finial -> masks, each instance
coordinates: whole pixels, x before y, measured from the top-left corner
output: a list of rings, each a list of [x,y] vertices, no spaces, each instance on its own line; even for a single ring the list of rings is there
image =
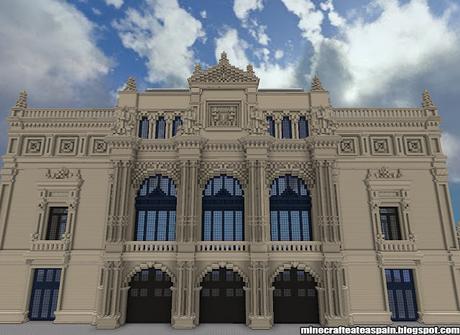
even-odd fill
[[[311,85],[311,91],[325,91],[317,74],[316,73],[312,80]]]
[[[129,77],[125,85],[125,89],[124,87],[123,92],[137,92],[136,81],[134,77]]]
[[[248,75],[253,76],[255,75],[254,72],[253,66],[250,64],[248,64],[246,69],[248,74]]]
[[[27,108],[27,92],[24,90],[20,92],[19,95],[18,99],[17,99],[15,107],[18,108]]]
[[[202,69],[201,70],[201,66],[198,62],[197,64],[196,62],[194,70],[194,74],[200,73]]]
[[[224,50],[221,54],[221,57],[219,61],[220,64],[227,64],[229,63],[226,52]]]
[[[422,96],[422,107],[427,109],[434,108],[435,106],[433,103],[431,96],[428,90],[426,89],[425,89]]]

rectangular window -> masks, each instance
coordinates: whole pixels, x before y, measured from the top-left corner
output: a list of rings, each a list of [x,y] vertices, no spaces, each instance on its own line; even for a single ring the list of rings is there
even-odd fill
[[[289,221],[289,212],[287,211],[280,211],[279,213],[280,227],[280,240],[283,241],[288,241],[290,240]]]
[[[290,117],[285,116],[282,120],[282,138],[285,139],[291,139],[292,137],[291,120],[288,118]]]
[[[139,123],[139,129],[138,136],[141,138],[147,139],[148,138],[149,128],[149,121],[147,117],[142,117],[142,118]]]
[[[233,241],[234,239],[234,212],[232,211],[224,211],[224,240],[229,241]]]
[[[278,241],[279,240],[278,225],[278,212],[276,211],[271,211],[270,213],[271,231],[272,240],[274,241]]]
[[[172,136],[174,136],[176,135],[179,128],[182,124],[182,121],[180,116],[177,116],[174,118],[172,132]]]
[[[275,124],[274,120],[272,116],[268,116],[267,119],[268,132],[271,136],[275,137]]]
[[[65,232],[65,228],[67,223],[68,211],[68,207],[51,207],[49,212],[48,227],[46,238],[46,240],[58,240],[62,238],[62,234]]]
[[[299,138],[305,138],[309,136],[308,129],[308,124],[306,118],[303,116],[302,115],[299,119],[298,124]]]
[[[396,207],[380,207],[379,212],[380,210],[380,219],[382,232],[385,240],[401,240],[401,233],[399,221],[398,208]]]
[[[414,321],[418,318],[416,298],[414,281],[412,271],[411,269],[385,269],[385,273],[389,306],[391,313],[391,319],[394,321]]]
[[[159,117],[156,124],[156,134],[155,138],[160,139],[165,139],[165,133],[166,123],[164,117]]]
[[[29,316],[30,320],[54,320],[55,316],[54,313],[56,309],[58,296],[59,292],[61,269],[35,269],[34,276],[29,306]]]
[[[211,218],[211,211],[205,211],[204,214],[204,219],[203,236],[203,240],[206,241],[210,241],[211,239],[211,223],[212,225]]]
[[[216,241],[221,241],[222,239],[222,212],[220,211],[214,211],[213,214],[213,240]]]

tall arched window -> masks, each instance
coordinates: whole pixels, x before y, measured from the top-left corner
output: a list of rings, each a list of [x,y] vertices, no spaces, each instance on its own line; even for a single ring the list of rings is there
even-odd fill
[[[292,138],[291,120],[290,120],[288,116],[284,116],[282,120],[282,138],[284,139],[288,139]]]
[[[202,207],[203,212],[202,237],[203,241],[237,241],[244,240],[244,201],[243,192],[240,183],[235,178],[225,175],[221,175],[209,180],[203,192]]]
[[[159,139],[163,139],[165,138],[166,130],[166,122],[164,118],[163,116],[159,117],[156,123],[156,133],[155,138]]]
[[[299,178],[289,175],[278,177],[273,181],[270,192],[270,212],[271,240],[276,241],[306,241],[311,240],[312,236],[311,227],[311,200],[309,192],[303,182]]]
[[[180,116],[176,116],[173,121],[172,128],[172,136],[175,136],[177,132],[177,131],[182,124],[182,121]]]
[[[275,124],[274,120],[272,116],[268,116],[267,119],[268,132],[271,136],[275,137]]]
[[[148,118],[144,116],[139,122],[139,129],[138,136],[145,139],[148,138],[149,130],[149,122]]]
[[[298,130],[299,138],[305,138],[309,136],[308,127],[308,123],[305,116],[301,116],[299,119],[298,124]]]
[[[174,183],[170,178],[158,175],[147,178],[139,189],[136,201],[136,223],[135,240],[140,241],[154,241],[175,240],[176,210],[176,191]]]

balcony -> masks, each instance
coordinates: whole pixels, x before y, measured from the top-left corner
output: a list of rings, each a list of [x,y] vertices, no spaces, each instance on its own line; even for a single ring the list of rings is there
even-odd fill
[[[124,243],[123,250],[125,252],[176,252],[177,248],[177,243],[174,241],[129,241]]]
[[[416,252],[417,250],[415,238],[414,234],[410,234],[408,240],[385,240],[382,235],[378,235],[376,239],[377,250],[384,252]]]
[[[321,252],[321,241],[272,241],[270,245],[270,251],[273,252]]]
[[[31,239],[30,250],[33,251],[61,251],[59,252],[70,250],[70,234],[63,234],[62,239],[58,240],[43,240],[39,239],[39,234],[35,233],[31,235]]]
[[[249,243],[245,241],[202,241],[196,243],[195,250],[197,252],[249,252]]]

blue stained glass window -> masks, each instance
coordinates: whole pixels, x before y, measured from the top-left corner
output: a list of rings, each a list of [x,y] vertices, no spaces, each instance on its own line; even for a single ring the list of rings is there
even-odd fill
[[[275,124],[274,120],[272,116],[268,116],[267,119],[268,132],[271,136],[275,137]]]
[[[389,306],[391,313],[391,319],[394,321],[414,321],[418,318],[416,298],[414,280],[413,282],[412,270],[408,269],[385,269],[385,274]]]
[[[285,175],[274,180],[271,186],[270,199],[270,212],[271,238],[275,241],[280,240],[285,241],[290,240],[294,241],[305,240],[311,240],[311,222],[310,217],[311,201],[309,193],[306,187],[301,179],[290,175]]]
[[[305,138],[309,136],[308,128],[308,124],[306,119],[304,115],[299,118],[298,125],[299,138]]]
[[[136,227],[135,238],[139,241],[146,240],[150,241],[163,240],[175,240],[176,212],[176,192],[174,182],[169,178],[157,175],[146,179],[140,188],[136,200]]]
[[[203,240],[224,240],[228,241],[245,239],[243,230],[244,224],[243,215],[244,203],[243,192],[240,183],[235,178],[224,175],[220,175],[209,180],[203,191],[203,200],[202,207],[203,211],[202,234]]]
[[[149,130],[149,121],[147,117],[142,117],[142,118],[139,122],[139,127],[138,136],[141,138],[147,139],[148,138]]]
[[[32,320],[54,320],[55,316],[54,313],[56,308],[59,291],[61,269],[36,269],[34,275],[32,290],[30,297],[29,310],[29,318]]]
[[[166,131],[166,122],[164,118],[165,117],[159,117],[156,123],[156,134],[155,138],[160,139],[164,139],[165,137]]]
[[[292,135],[291,122],[289,118],[290,117],[284,116],[282,120],[282,138],[284,139],[288,139],[292,138]]]

